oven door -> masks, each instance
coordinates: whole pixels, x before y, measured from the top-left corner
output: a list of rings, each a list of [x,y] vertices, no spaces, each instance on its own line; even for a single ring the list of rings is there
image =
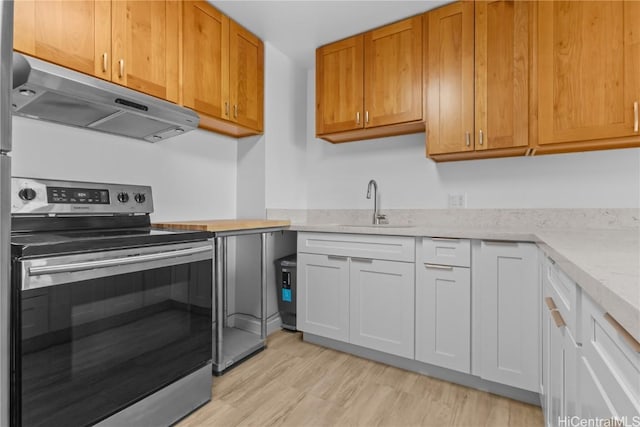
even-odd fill
[[[94,424],[211,362],[212,336],[212,243],[198,242],[15,261],[14,280],[15,321],[19,322],[14,330],[13,387],[13,424],[27,426],[81,426]]]

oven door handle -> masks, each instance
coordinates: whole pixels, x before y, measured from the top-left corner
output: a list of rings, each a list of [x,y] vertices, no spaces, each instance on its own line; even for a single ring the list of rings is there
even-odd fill
[[[204,246],[202,247],[188,248],[158,253],[130,256],[117,258],[56,265],[40,266],[33,266],[28,268],[28,272],[29,276],[35,276],[64,273],[70,273],[95,269],[114,267],[157,261],[179,257],[194,255],[207,252],[211,253],[211,246]]]

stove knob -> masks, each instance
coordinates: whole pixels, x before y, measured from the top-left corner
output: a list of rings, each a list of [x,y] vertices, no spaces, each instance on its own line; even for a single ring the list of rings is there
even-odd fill
[[[117,198],[118,201],[122,203],[125,203],[129,201],[129,197],[128,193],[124,192],[120,192],[122,193],[118,193]]]
[[[146,199],[145,195],[142,193],[139,193],[135,194],[134,198],[137,203],[144,203]]]
[[[21,199],[25,201],[29,201],[34,199],[36,196],[36,191],[31,188],[24,188],[20,190],[18,194]]]

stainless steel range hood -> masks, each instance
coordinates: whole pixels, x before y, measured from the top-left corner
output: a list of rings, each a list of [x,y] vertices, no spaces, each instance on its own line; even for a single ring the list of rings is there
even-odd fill
[[[25,55],[13,52],[13,90],[12,95],[13,113],[25,117],[42,120],[155,142],[179,135],[197,128],[200,119],[194,111],[148,95]]]

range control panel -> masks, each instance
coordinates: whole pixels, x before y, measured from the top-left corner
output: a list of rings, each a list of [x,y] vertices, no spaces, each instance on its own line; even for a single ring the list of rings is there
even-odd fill
[[[31,178],[12,177],[12,214],[29,215],[55,215],[62,214],[93,215],[116,214],[147,214],[153,212],[152,194],[150,186],[65,181]]]

